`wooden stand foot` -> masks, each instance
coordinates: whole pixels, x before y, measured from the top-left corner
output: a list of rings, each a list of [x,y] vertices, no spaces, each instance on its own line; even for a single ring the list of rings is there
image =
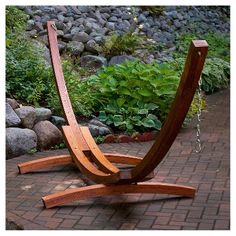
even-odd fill
[[[19,164],[18,165],[19,173],[24,174],[30,172],[48,167],[60,166],[62,165],[71,164],[73,163],[72,159],[70,155],[58,155],[60,156],[55,156],[47,157],[36,160],[26,162]]]
[[[188,197],[194,197],[196,189],[194,188],[182,185],[152,182],[148,183],[143,183],[141,182],[136,184],[120,185],[108,185],[98,184],[74,189],[70,189],[60,192],[49,195],[42,198],[44,204],[46,208],[50,208],[61,205],[71,202],[88,198],[93,197],[98,197],[100,196],[111,195],[129,193],[151,193],[170,194]]]

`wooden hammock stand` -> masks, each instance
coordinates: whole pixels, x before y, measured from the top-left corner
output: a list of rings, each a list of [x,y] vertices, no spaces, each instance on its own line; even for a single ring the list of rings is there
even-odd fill
[[[73,111],[66,87],[59,54],[56,29],[53,21],[49,21],[47,24],[49,43],[53,68],[58,92],[67,123],[67,125],[62,127],[64,138],[71,155],[52,156],[19,164],[18,167],[21,174],[27,173],[47,167],[51,167],[69,164],[75,164],[83,174],[96,183],[95,185],[71,189],[51,194],[42,198],[45,207],[49,208],[68,203],[77,200],[107,195],[129,193],[154,193],[178,195],[188,197],[194,197],[196,188],[175,184],[162,183],[154,182],[143,182],[153,177],[153,171],[163,159],[174,141],[181,127],[192,101],[194,94],[196,90],[207,53],[208,45],[206,41],[202,40],[195,40],[191,42],[183,73],[181,79],[175,98],[170,111],[160,132],[151,148],[144,158],[127,155],[106,153],[102,153],[90,133],[88,127],[83,127],[78,125]],[[129,169],[120,169],[113,163],[120,163],[134,166]]]

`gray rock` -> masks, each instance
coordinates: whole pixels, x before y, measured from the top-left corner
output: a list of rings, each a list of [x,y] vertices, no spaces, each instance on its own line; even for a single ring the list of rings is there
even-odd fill
[[[67,34],[63,35],[63,40],[66,42],[72,41],[72,36],[73,38],[72,34]]]
[[[90,11],[89,6],[78,6],[77,9],[82,13],[86,13]]]
[[[49,120],[52,114],[51,110],[50,109],[41,107],[42,108],[35,108],[36,118],[36,122],[37,122],[45,120]]]
[[[183,17],[181,13],[177,13],[177,17],[179,20],[183,20]]]
[[[95,137],[99,136],[100,135],[104,136],[103,135],[111,134],[111,132],[109,128],[105,127],[100,127],[92,124],[88,124],[88,127],[90,131],[92,136]]]
[[[106,25],[107,28],[113,31],[115,30],[115,23],[111,22],[107,22]]]
[[[105,36],[100,35],[102,36],[100,36],[99,34],[97,37],[96,35],[94,39],[97,44],[100,45],[104,44],[105,40]]]
[[[64,34],[65,33],[61,30],[57,30],[57,34],[58,38],[61,38]]]
[[[87,56],[82,56],[81,59],[81,66],[86,67],[98,68],[104,66],[108,65],[107,64],[107,62],[106,58],[99,56],[89,55],[85,55]]]
[[[62,134],[60,130],[54,125],[51,122],[47,121],[41,121],[37,123],[36,123],[33,129],[37,136],[38,141],[37,145],[40,150],[44,150],[48,149],[53,146],[62,142]]]
[[[34,29],[32,30],[27,32],[27,34],[30,35],[28,36],[33,38],[37,37],[38,34],[36,29]]]
[[[41,22],[37,21],[36,23],[35,21],[34,28],[35,29],[37,30],[37,32],[43,31],[41,30],[44,30],[43,26]]]
[[[21,121],[21,120],[17,115],[11,106],[7,103],[6,104],[5,110],[6,112],[6,127],[13,127],[11,126],[15,127],[14,126],[16,127],[20,125]]]
[[[37,137],[34,131],[29,129],[13,128],[7,128],[6,131],[6,157],[7,159],[11,158],[24,154],[37,147]]]
[[[13,109],[19,108],[20,107],[18,103],[15,99],[7,98],[6,101],[12,108]]]
[[[21,120],[23,127],[31,129],[34,125],[34,123],[36,119],[36,113],[34,108],[30,106],[22,106],[24,107],[17,108],[15,111],[18,116]]]
[[[111,134],[112,133],[110,128],[106,125],[97,119],[95,118],[91,119],[88,123],[88,126],[90,131],[92,135],[93,136],[104,135]]]
[[[174,25],[176,28],[180,28],[181,26],[181,22],[180,24],[179,20],[174,20]]]
[[[121,56],[116,56],[112,57],[110,61],[109,60],[109,65],[118,64],[122,64],[124,61],[129,60],[137,60],[137,58],[127,55],[119,55]]]
[[[122,18],[121,16],[122,20],[128,20],[132,18],[132,15],[127,13],[122,14]]]
[[[35,24],[34,20],[31,19],[27,21],[27,23],[26,30],[29,31],[33,30]]]
[[[71,30],[71,34],[74,35],[80,32],[81,31],[79,27],[72,27]]]
[[[93,26],[91,22],[87,22],[85,23],[85,27],[84,31],[88,34],[90,34],[92,32]]]
[[[87,33],[83,32],[79,32],[75,34],[72,38],[73,41],[77,41],[80,42],[85,43],[89,41],[89,35]]]
[[[92,39],[87,42],[85,47],[87,51],[95,53],[97,52],[98,45],[97,44],[95,41],[95,40]]]
[[[65,119],[63,117],[55,116],[51,116],[51,117],[50,121],[56,126],[59,128],[62,128],[60,127],[66,124],[66,123]]]
[[[146,15],[140,14],[138,17],[138,22],[140,23],[148,21],[146,20],[148,19],[144,16]]]
[[[118,18],[115,16],[113,16],[109,18],[108,21],[111,22],[117,22]]]
[[[64,22],[65,18],[63,15],[59,14],[60,15],[57,15],[58,20],[62,22]]]
[[[72,54],[76,56],[83,52],[84,50],[84,44],[82,42],[72,41],[67,44],[67,48]]]

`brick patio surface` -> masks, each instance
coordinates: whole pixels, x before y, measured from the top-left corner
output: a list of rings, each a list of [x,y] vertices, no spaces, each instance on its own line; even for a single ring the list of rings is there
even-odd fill
[[[195,199],[177,197],[168,195],[152,194],[129,194],[100,197],[83,200],[50,209],[45,209],[40,198],[51,193],[92,183],[86,178],[74,167],[69,166],[53,168],[29,174],[18,175],[17,163],[50,155],[67,153],[67,150],[48,151],[30,155],[24,155],[7,161],[6,168],[6,219],[25,229],[30,229],[85,230],[130,230],[134,229],[145,230],[185,230],[226,230],[230,229],[230,135],[229,90],[225,90],[207,97],[207,106],[202,116],[202,139],[204,148],[201,154],[194,153],[196,135],[195,120],[186,128],[182,129],[166,157],[155,170],[155,178],[150,180],[189,185],[197,188]],[[144,142],[142,143],[105,144],[99,146],[104,152],[118,152],[131,155],[144,156],[153,142]]]

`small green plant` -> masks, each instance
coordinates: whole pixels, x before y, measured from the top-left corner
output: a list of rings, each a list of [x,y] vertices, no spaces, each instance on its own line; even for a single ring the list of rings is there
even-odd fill
[[[98,137],[94,137],[94,139],[97,145],[98,144],[104,143],[105,137],[101,136],[96,136]]]
[[[158,16],[162,14],[165,9],[165,6],[154,6],[148,5],[150,6],[141,6],[142,9],[149,12],[150,14],[151,15]]]
[[[219,90],[223,88],[227,88],[229,86],[230,70],[230,64],[222,59],[218,58],[207,58],[203,69],[201,77],[202,77],[202,88],[205,93],[208,94],[212,93]],[[170,63],[176,71],[178,71],[180,76],[182,72],[185,60],[184,58],[178,58],[171,62]]]
[[[105,55],[110,57],[123,54],[131,54],[137,49],[141,47],[142,47],[144,40],[142,36],[137,34],[137,33],[130,31],[129,32],[122,34],[124,35],[119,35],[115,33],[107,37],[104,44],[100,46],[98,46],[98,51],[101,53],[105,54]]]

